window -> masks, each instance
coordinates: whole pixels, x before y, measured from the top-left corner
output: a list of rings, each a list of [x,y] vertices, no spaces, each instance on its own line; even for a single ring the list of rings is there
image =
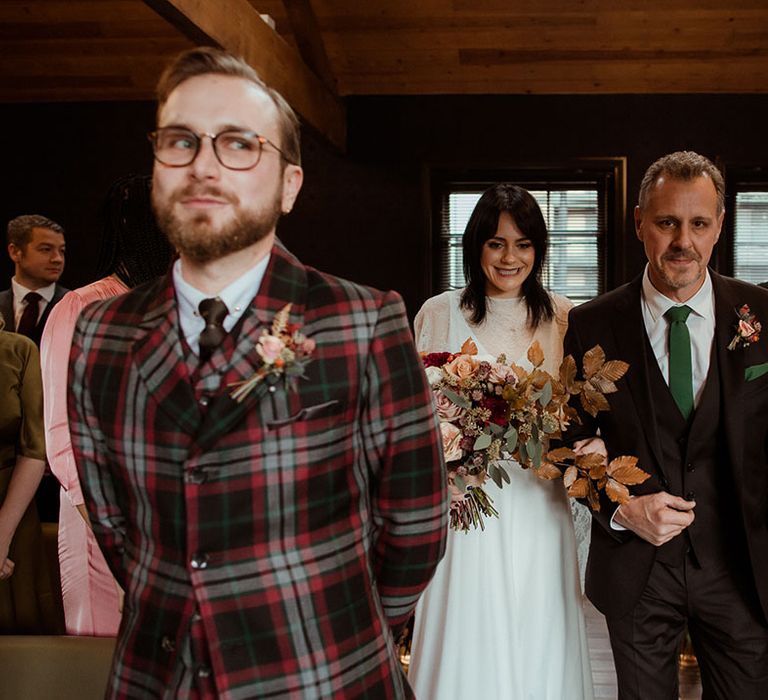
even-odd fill
[[[768,254],[765,247],[768,242],[768,185],[758,185],[758,189],[737,190],[734,195],[733,218],[733,276],[744,281],[759,283],[768,281]]]
[[[623,183],[623,160],[615,161],[598,161],[598,167],[590,171],[581,167],[578,171],[543,171],[539,169],[494,172],[492,178],[486,177],[472,181],[445,180],[439,184],[435,200],[441,211],[439,216],[435,293],[464,286],[462,243],[463,232],[475,205],[484,191],[495,182],[503,181],[514,182],[529,190],[541,208],[550,235],[549,251],[541,275],[545,287],[578,303],[585,301],[603,292],[607,287],[606,263],[610,236],[609,231],[620,219],[621,213],[616,208],[616,181]],[[623,190],[619,195],[623,204]]]

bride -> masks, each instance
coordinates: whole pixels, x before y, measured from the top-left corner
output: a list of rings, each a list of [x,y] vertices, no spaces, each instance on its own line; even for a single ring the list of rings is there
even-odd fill
[[[544,481],[513,463],[506,469],[512,480],[501,491],[489,481],[486,487],[500,516],[486,519],[486,531],[451,532],[445,557],[417,606],[409,678],[417,698],[440,700],[481,698],[507,700],[592,700],[593,694],[571,511],[562,481]],[[541,212],[530,192],[510,184],[497,184],[485,192],[474,209],[463,237],[464,267],[467,287],[428,299],[414,320],[418,350],[457,352],[466,339],[472,337],[480,354],[501,355],[530,370],[526,355],[531,342],[538,340],[545,354],[544,370],[556,375],[562,356],[562,344],[570,302],[564,297],[546,292],[539,280],[547,249],[547,229]]]

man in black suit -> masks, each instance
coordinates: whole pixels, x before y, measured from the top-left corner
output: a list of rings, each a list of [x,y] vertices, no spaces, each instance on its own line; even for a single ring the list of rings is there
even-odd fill
[[[57,283],[63,271],[65,260],[65,240],[63,227],[53,221],[40,215],[24,215],[11,220],[8,225],[8,252],[15,265],[15,272],[10,289],[0,292],[0,312],[5,322],[5,330],[21,333],[29,337],[39,346],[41,334],[50,311],[68,290]]]
[[[707,267],[724,218],[724,184],[721,174],[709,160],[692,152],[677,152],[660,159],[645,172],[635,213],[636,231],[649,261],[643,274],[635,280],[571,311],[565,350],[580,361],[585,351],[599,343],[609,358],[626,360],[631,367],[609,398],[611,409],[595,419],[582,412],[582,424],[571,429],[566,438],[589,451],[601,435],[610,458],[632,454],[652,477],[633,490],[633,499],[619,507],[605,499],[594,519],[587,575],[587,595],[606,616],[616,665],[620,700],[677,698],[677,656],[687,624],[701,668],[704,697],[741,700],[765,698],[768,687],[768,365],[768,336],[760,337],[755,322],[768,323],[768,291],[718,274]]]

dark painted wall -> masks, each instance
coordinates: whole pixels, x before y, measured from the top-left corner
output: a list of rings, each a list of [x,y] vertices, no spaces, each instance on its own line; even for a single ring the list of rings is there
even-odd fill
[[[349,150],[343,157],[310,131],[304,137],[305,186],[294,212],[281,223],[281,237],[305,262],[360,282],[401,291],[412,314],[429,293],[427,270],[432,266],[428,249],[429,219],[427,188],[429,164],[503,167],[581,157],[626,156],[628,203],[625,230],[621,232],[623,259],[614,261],[616,282],[625,281],[642,268],[643,256],[631,226],[631,210],[643,171],[658,155],[688,147],[720,160],[728,168],[738,165],[768,165],[768,95],[671,96],[467,96],[350,98],[349,103]],[[70,253],[63,282],[72,287],[92,281],[100,228],[97,210],[112,180],[127,172],[150,172],[150,150],[145,135],[153,126],[153,105],[146,103],[104,104],[0,105],[3,127],[0,144],[5,161],[1,179],[0,222],[22,213],[45,213],[66,226]],[[0,287],[6,287],[12,270],[5,259],[0,270]]]

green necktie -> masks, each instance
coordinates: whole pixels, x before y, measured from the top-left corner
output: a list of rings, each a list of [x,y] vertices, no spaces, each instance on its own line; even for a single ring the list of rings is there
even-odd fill
[[[669,388],[684,418],[688,419],[693,409],[692,368],[690,335],[686,323],[688,317],[692,310],[689,306],[684,305],[670,307],[664,315],[669,322]]]

